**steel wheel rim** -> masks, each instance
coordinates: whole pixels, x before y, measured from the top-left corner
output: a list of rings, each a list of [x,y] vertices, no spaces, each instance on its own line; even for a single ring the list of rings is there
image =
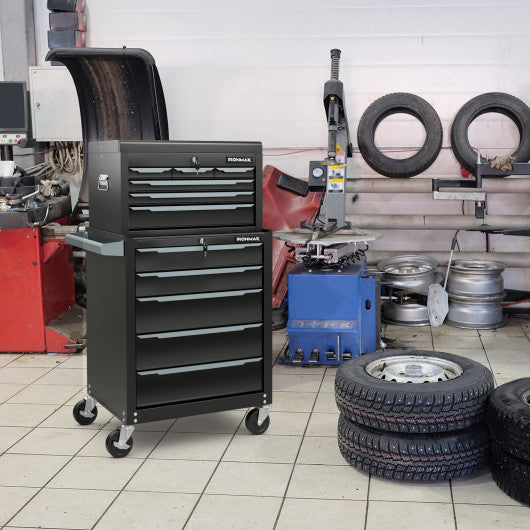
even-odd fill
[[[399,383],[432,383],[448,381],[456,378],[462,375],[463,371],[462,367],[457,363],[436,357],[416,355],[409,355],[405,356],[394,356],[386,357],[373,361],[366,366],[365,371],[372,377],[382,380]]]

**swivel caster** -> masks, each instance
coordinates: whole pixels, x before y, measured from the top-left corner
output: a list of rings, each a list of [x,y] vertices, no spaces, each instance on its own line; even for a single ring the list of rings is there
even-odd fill
[[[81,425],[88,425],[92,423],[96,418],[98,413],[95,399],[91,397],[87,397],[87,398],[80,401],[74,406],[73,411],[73,415],[75,420]]]
[[[265,406],[262,408],[254,408],[248,412],[245,418],[245,426],[249,432],[256,435],[260,435],[264,433],[268,428],[270,423],[269,410],[270,406]]]
[[[110,432],[106,439],[105,446],[110,455],[116,458],[122,458],[128,455],[132,449],[133,443],[132,433],[135,428],[132,426],[123,426]]]

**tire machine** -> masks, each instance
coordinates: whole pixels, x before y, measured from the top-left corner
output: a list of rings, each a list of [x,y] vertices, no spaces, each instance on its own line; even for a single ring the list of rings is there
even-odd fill
[[[352,228],[345,218],[346,202],[346,181],[347,159],[353,155],[346,112],[343,84],[339,79],[340,50],[332,49],[331,54],[331,79],[325,83],[323,100],[328,124],[328,156],[324,161],[310,161],[308,185],[311,191],[321,192],[321,206],[310,225],[301,224],[299,229],[275,232],[274,236],[289,245],[299,263],[290,274],[288,280],[289,315],[287,329],[289,336],[289,347],[280,358],[279,363],[294,364],[337,365],[355,356],[376,351],[378,342],[379,312],[376,275],[368,273],[365,254],[368,247],[367,242],[381,237],[380,233]]]

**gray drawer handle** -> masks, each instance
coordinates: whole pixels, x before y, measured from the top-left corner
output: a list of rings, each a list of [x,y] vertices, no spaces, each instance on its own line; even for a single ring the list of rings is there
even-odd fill
[[[162,173],[167,171],[171,171],[171,167],[162,168],[162,167],[157,168],[143,167],[131,167],[130,166],[129,171],[134,171],[138,173]]]
[[[240,290],[230,291],[214,292],[182,295],[178,295],[154,297],[142,297],[135,299],[139,302],[159,302],[163,303],[168,302],[183,301],[207,299],[224,298],[237,297],[249,294],[261,293],[264,289],[250,289],[246,290]]]
[[[254,179],[244,179],[210,180],[193,180],[188,180],[131,180],[130,184],[136,185],[163,186],[191,186],[189,185],[198,186],[225,185],[233,185],[249,183],[253,183]]]
[[[204,371],[214,369],[218,369],[241,366],[252,363],[262,362],[263,358],[259,357],[257,358],[251,358],[247,359],[204,364],[200,365],[187,366],[183,367],[143,371],[137,372],[138,375],[142,376],[165,375],[170,375],[189,372]]]
[[[144,248],[136,250],[141,253],[169,253],[192,252],[203,252],[203,246],[195,246],[169,247]],[[223,250],[242,250],[245,248],[262,246],[262,243],[250,243],[246,244],[237,244],[215,245],[208,245],[208,252]]]
[[[215,168],[211,167],[199,168],[198,170],[192,167],[193,168],[187,167],[175,167],[174,169],[179,172],[186,173],[191,173],[195,174],[199,173],[204,173],[215,170],[213,169]]]
[[[239,273],[255,270],[261,270],[263,266],[250,266],[248,267],[233,267],[225,268],[203,269],[192,270],[172,271],[164,272],[142,273],[137,273],[137,277],[142,278],[155,277],[162,278],[179,277],[196,276]]]
[[[163,212],[178,211],[193,211],[216,210],[235,210],[241,208],[250,208],[255,206],[252,204],[230,204],[224,205],[201,205],[179,206],[147,206],[129,207],[130,210],[137,211]]]
[[[241,173],[251,171],[255,170],[254,169],[254,167],[218,167],[217,170],[224,173]]]
[[[253,195],[254,192],[251,191],[247,192],[233,192],[189,193],[130,193],[129,196],[136,198],[167,199],[192,198],[214,198],[233,197]]]
[[[150,334],[143,334],[137,335],[137,338],[141,340],[156,339],[164,339],[185,337],[192,336],[215,334],[235,332],[239,332],[248,329],[263,327],[263,323],[256,323],[258,324],[253,324],[234,326],[228,326],[202,329],[173,332],[169,332]]]

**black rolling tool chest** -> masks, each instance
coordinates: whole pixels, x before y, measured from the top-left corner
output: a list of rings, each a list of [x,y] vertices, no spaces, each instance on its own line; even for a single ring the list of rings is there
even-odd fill
[[[87,250],[87,325],[90,350],[88,357],[88,397],[75,405],[74,416],[80,424],[90,424],[97,415],[96,403],[100,403],[122,421],[122,426],[109,434],[106,445],[112,456],[124,456],[131,451],[133,425],[145,422],[245,407],[255,407],[246,416],[246,426],[252,433],[260,434],[268,428],[271,397],[271,233],[261,229],[262,209],[261,143],[129,141],[109,141],[91,144],[89,159],[90,227],[86,233],[68,236],[67,241]]]

